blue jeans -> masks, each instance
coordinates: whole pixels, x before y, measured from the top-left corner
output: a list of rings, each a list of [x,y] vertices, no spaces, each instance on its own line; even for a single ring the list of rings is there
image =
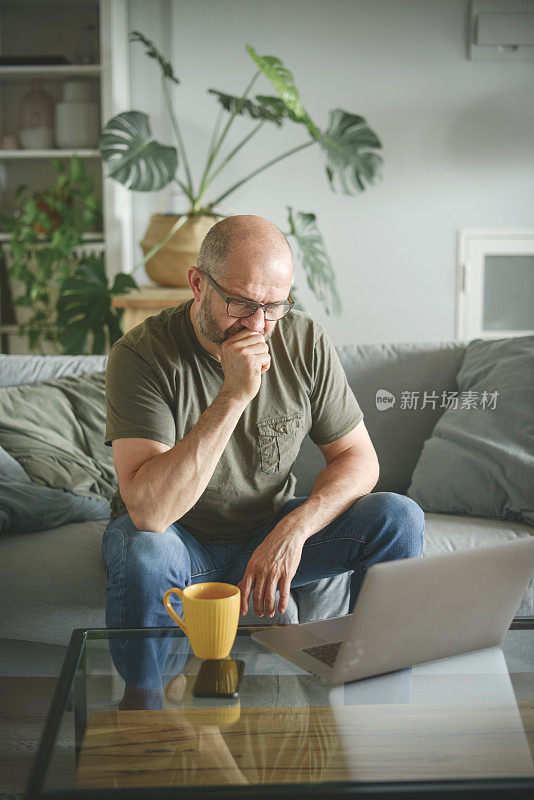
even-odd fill
[[[305,501],[305,497],[291,499],[261,532],[242,543],[231,545],[203,544],[177,522],[168,527],[163,533],[138,531],[127,514],[111,520],[104,533],[102,549],[108,572],[106,624],[109,628],[167,627],[170,621],[162,601],[165,590],[176,586],[180,588],[207,580],[237,584],[242,578],[251,555],[256,548],[274,528],[280,519]],[[305,542],[300,563],[291,585],[295,588],[317,580],[351,571],[349,609],[353,607],[367,568],[377,562],[421,556],[423,543],[424,515],[419,506],[412,500],[402,495],[386,492],[377,492],[361,497],[332,522]],[[165,639],[160,643],[165,654],[154,640],[146,640],[143,658],[123,657],[117,667],[127,682],[141,687],[146,684],[147,671],[155,674],[156,661],[162,667],[169,644]],[[176,598],[175,609],[181,615],[181,602]]]

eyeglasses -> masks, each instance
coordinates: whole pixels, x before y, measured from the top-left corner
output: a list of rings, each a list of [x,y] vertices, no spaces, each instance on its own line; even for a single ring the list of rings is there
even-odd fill
[[[227,313],[230,317],[239,318],[246,318],[252,316],[261,307],[264,311],[266,321],[278,321],[288,313],[294,304],[294,301],[290,299],[281,302],[262,304],[250,300],[228,297],[221,288],[211,276],[201,268],[200,271],[207,277],[208,281],[222,298],[225,300],[227,307]]]

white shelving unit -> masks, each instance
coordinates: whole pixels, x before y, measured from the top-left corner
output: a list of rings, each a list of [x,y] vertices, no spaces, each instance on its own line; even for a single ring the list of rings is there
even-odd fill
[[[81,80],[90,82],[94,100],[100,104],[102,127],[111,116],[129,107],[127,0],[0,0],[0,56],[29,60],[43,56],[66,60],[72,63],[0,65],[0,208],[6,213],[13,213],[16,188],[23,183],[37,191],[53,184],[56,176],[52,163],[53,159],[67,160],[75,154],[82,158],[88,175],[93,180],[95,192],[101,199],[103,211],[103,232],[84,237],[93,248],[99,247],[105,252],[107,270],[111,280],[118,271],[130,271],[133,265],[131,250],[131,194],[122,187],[104,178],[99,148],[60,149],[1,149],[3,134],[17,135],[20,102],[35,81],[59,103],[63,98],[63,85],[66,80]],[[3,325],[0,318],[0,333],[9,333],[10,352],[22,352],[23,343],[13,336],[13,326]],[[84,39],[83,28],[89,23],[95,26],[93,40]],[[0,231],[0,243],[5,247],[10,235]],[[94,63],[76,63],[93,55]]]
[[[4,66],[0,65],[0,81],[30,81],[35,78],[42,80],[62,79],[70,78],[74,79],[79,78],[99,77],[101,73],[101,68],[100,64],[71,64],[63,65],[30,65]]]
[[[69,158],[73,155],[77,155],[81,158],[100,158],[100,153],[98,149],[67,149],[53,148],[55,149],[31,150],[10,150],[0,149],[0,160],[46,159],[57,158]]]

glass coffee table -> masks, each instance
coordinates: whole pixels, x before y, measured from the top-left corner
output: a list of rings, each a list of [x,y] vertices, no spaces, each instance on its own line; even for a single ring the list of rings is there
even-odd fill
[[[252,796],[264,798],[359,796],[382,798],[405,795],[443,797],[472,792],[481,797],[534,797],[534,619],[516,619],[501,646],[422,665],[333,688],[251,640],[251,628],[240,628],[230,657],[246,661],[238,699],[199,698],[192,695],[192,687],[201,663],[179,629],[109,630],[74,630],[33,767],[26,797],[71,800],[135,797],[144,798],[203,798]]]

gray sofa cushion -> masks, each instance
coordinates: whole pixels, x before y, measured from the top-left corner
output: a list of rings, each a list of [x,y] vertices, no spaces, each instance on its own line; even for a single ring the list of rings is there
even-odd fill
[[[67,523],[109,518],[109,503],[106,498],[81,496],[64,489],[56,489],[33,482],[16,459],[0,447],[0,532],[9,530],[27,532],[53,528]],[[52,380],[67,375],[80,375],[104,371],[108,356],[15,356],[0,354],[0,389]]]
[[[34,483],[89,496],[103,496],[109,500],[115,491],[117,483],[111,450],[104,445],[105,413],[105,381],[104,372],[87,375],[71,375],[47,382],[0,389],[0,443],[21,465]]]
[[[425,513],[424,556],[496,544],[534,535],[534,530],[530,525],[522,522],[512,521],[493,520],[477,517],[471,517],[448,514]],[[516,613],[519,616],[534,616],[534,575],[526,590],[519,608]]]
[[[508,519],[521,519],[534,524],[534,335],[492,341],[474,340],[468,347],[457,379],[460,398],[473,400],[474,406],[453,408],[446,411],[437,423],[431,437],[425,442],[422,454],[414,472],[408,494],[427,511],[439,512]]]
[[[346,615],[349,610],[350,578],[352,573],[348,572],[339,575],[302,586],[292,590],[297,605],[299,622],[308,622]]]
[[[108,356],[103,355],[89,356],[35,356],[31,355],[25,356],[0,354],[0,388],[22,385],[52,380],[67,375],[82,374],[105,371]]]
[[[105,627],[104,612],[106,596],[106,567],[101,555],[102,534],[107,522],[70,523],[51,530],[21,535],[4,535],[0,541],[0,584],[2,588],[2,613],[0,617],[0,637],[56,644],[67,644],[74,628],[93,627]]]
[[[380,476],[375,491],[389,491],[405,493],[410,483],[412,473],[419,457],[424,440],[429,437],[444,409],[441,405],[442,393],[456,390],[456,376],[464,355],[466,343],[437,343],[382,345],[340,345],[336,348],[350,385],[364,413],[364,421],[377,452],[380,466]],[[319,449],[307,438],[304,442],[293,469],[297,481],[296,492],[298,496],[309,494],[315,477],[325,464]],[[382,410],[377,407],[377,393],[384,389],[395,397],[395,404]],[[415,393],[417,408],[403,408],[402,395],[404,391]],[[437,393],[438,401],[430,402],[428,394]],[[425,391],[427,395],[426,405],[422,408]]]

